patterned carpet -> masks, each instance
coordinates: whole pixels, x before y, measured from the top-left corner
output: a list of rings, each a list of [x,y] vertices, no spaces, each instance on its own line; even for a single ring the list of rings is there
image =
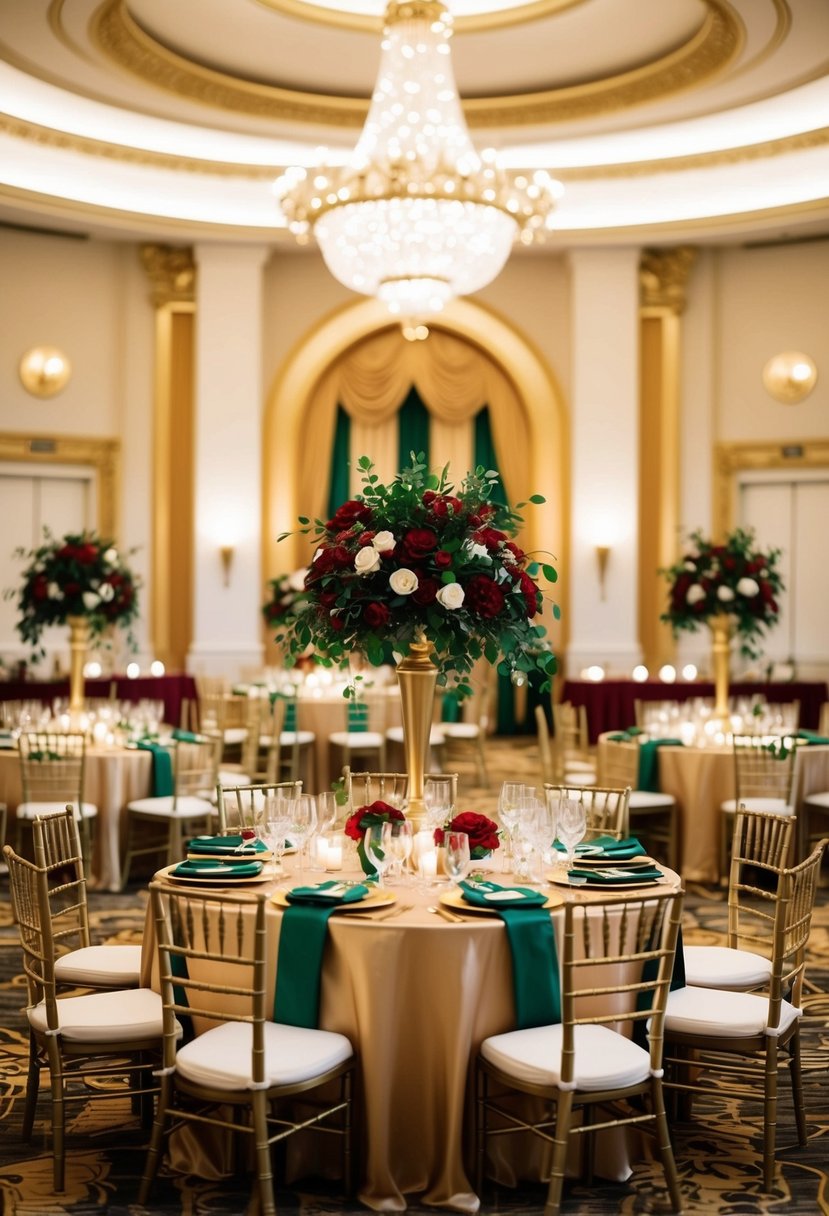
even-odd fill
[[[47,1098],[41,1097],[32,1143],[20,1144],[19,1131],[25,1088],[27,1046],[21,1009],[25,996],[16,931],[11,922],[5,879],[0,877],[0,1115],[0,1192],[5,1216],[145,1216],[240,1216],[256,1212],[247,1175],[210,1182],[164,1174],[156,1185],[152,1205],[140,1209],[135,1199],[143,1165],[145,1137],[125,1100],[74,1107],[68,1133],[67,1187],[62,1196],[52,1194]],[[693,1123],[674,1123],[672,1134],[687,1214],[714,1216],[829,1216],[829,899],[824,886],[814,919],[803,1024],[803,1061],[809,1141],[805,1150],[797,1147],[789,1086],[782,1085],[778,1133],[778,1169],[774,1194],[763,1194],[757,1140],[760,1123],[760,1105],[739,1103],[725,1097],[701,1097],[695,1102]],[[564,1216],[631,1216],[668,1211],[660,1166],[647,1157],[634,1163],[633,1176],[625,1183],[569,1184],[565,1191]],[[97,941],[139,941],[146,899],[139,887],[122,895],[91,895],[93,934]],[[278,1211],[295,1216],[354,1216],[367,1210],[358,1203],[344,1204],[328,1184],[307,1180],[295,1188],[278,1187]],[[722,939],[726,911],[720,892],[693,886],[686,894],[685,941],[711,944]],[[540,1216],[547,1188],[538,1181],[524,1181],[515,1191],[489,1185],[481,1203],[483,1216]],[[537,758],[530,741],[496,741],[490,750],[490,785],[496,790],[503,771],[535,779]],[[491,809],[493,794],[473,789],[471,771],[465,775],[467,797],[476,808]],[[435,1211],[412,1200],[407,1211],[417,1216]]]

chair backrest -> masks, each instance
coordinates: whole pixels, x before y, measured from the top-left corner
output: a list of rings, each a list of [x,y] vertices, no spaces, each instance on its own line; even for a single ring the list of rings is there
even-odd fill
[[[184,740],[174,739],[172,746],[172,758],[174,793],[174,801],[186,797],[195,797],[211,799],[216,788],[221,748],[220,738],[210,735],[205,735]]]
[[[586,707],[573,705],[569,702],[553,703],[553,734],[552,738],[553,768],[556,779],[561,780],[565,771],[574,761],[586,762],[590,759],[589,744],[589,736]]]
[[[63,812],[35,818],[32,825],[35,864],[46,871],[51,925],[56,954],[90,945],[87,888],[78,824],[72,807],[68,806]]]
[[[561,1080],[566,1086],[575,1077],[575,1030],[577,1026],[608,1025],[615,1029],[629,1022],[649,1022],[648,1037],[652,1071],[658,1072],[662,1066],[664,1012],[672,977],[683,895],[681,890],[656,889],[643,894],[608,897],[600,902],[587,904],[568,903],[565,908],[562,954],[562,1035]]]
[[[728,935],[727,944],[731,947],[751,950],[768,958],[772,956],[776,906],[780,888],[779,879],[789,860],[795,820],[793,816],[750,811],[741,806],[735,815],[728,888]]]
[[[83,795],[85,752],[85,735],[81,732],[66,732],[40,730],[21,733],[18,741],[23,802],[48,802],[73,803],[79,808]]]
[[[787,804],[791,804],[796,750],[796,741],[787,735],[771,739],[765,735],[735,734],[733,738],[733,748],[735,783],[735,795],[737,803],[749,798],[764,798],[781,799]]]
[[[615,741],[599,747],[599,778],[604,785],[623,788],[628,786],[632,789],[637,788],[640,755],[638,742],[634,740]]]
[[[278,779],[280,743],[286,709],[285,702],[276,697],[272,703],[267,695],[246,698],[245,728],[246,735],[242,745],[240,761],[241,771],[248,775],[253,782],[260,781],[272,782]]]
[[[356,695],[344,699],[345,730],[351,733],[363,733],[368,732],[384,734],[386,727],[386,720],[388,704],[388,697],[385,692],[372,689],[365,689],[358,686]]]
[[[586,809],[587,827],[584,839],[588,840],[601,835],[610,835],[617,839],[627,838],[629,831],[629,807],[630,787],[568,786],[560,784],[545,783],[544,787],[550,808],[555,812],[560,798],[565,797],[581,802]]]
[[[822,736],[829,737],[829,700],[821,703],[818,726],[818,733]]]
[[[252,1079],[254,1086],[264,1082],[264,1029],[266,1017],[266,966],[265,895],[261,893],[227,893],[174,889],[163,883],[150,883],[151,908],[155,926],[163,1016],[163,1067],[174,1067],[181,1019],[192,1019],[194,1026],[203,1020],[208,1030],[213,1024],[232,1021],[252,1024]]]
[[[783,870],[781,874],[775,917],[769,1004],[769,1028],[779,1026],[781,1001],[785,999],[800,1007],[805,965],[806,950],[810,935],[812,917],[823,855],[829,841],[823,839],[817,844],[808,857],[797,866]]]
[[[348,802],[352,809],[371,804],[375,801],[380,800],[399,807],[406,799],[408,792],[408,775],[403,773],[360,771],[353,771],[348,765],[343,768],[343,786]],[[454,806],[457,799],[458,773],[425,773],[424,780],[446,781],[451,798],[450,805]]]
[[[217,804],[220,834],[238,833],[242,828],[252,828],[260,818],[269,797],[275,797],[282,795],[287,798],[298,797],[302,792],[302,780],[293,781],[288,780],[279,782],[256,783],[240,786],[217,786]]]
[[[12,908],[23,953],[23,969],[26,982],[29,1008],[44,1002],[47,1018],[47,1026],[50,1031],[57,1031],[59,1027],[54,966],[56,953],[52,931],[46,870],[19,856],[7,844],[3,850],[8,869]]]
[[[542,705],[536,705],[534,710],[541,776],[542,782],[553,782],[555,776],[553,766],[553,756],[549,726],[545,710]]]

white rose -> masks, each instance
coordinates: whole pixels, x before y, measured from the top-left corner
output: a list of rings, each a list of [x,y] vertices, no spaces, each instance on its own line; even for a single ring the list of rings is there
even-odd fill
[[[117,551],[113,546],[104,552],[103,556],[103,560],[111,565],[117,565],[118,561],[118,555]]]
[[[695,563],[689,560],[684,563],[684,569],[689,572],[695,572],[696,568]]]
[[[706,593],[703,587],[699,584],[693,584],[688,590],[686,594],[686,601],[689,605],[693,605],[705,598]]]
[[[393,534],[387,530],[377,532],[372,541],[373,548],[379,553],[386,552],[393,549],[395,545],[395,539]]]
[[[464,547],[466,551],[470,556],[491,561],[491,556],[486,546],[480,544],[472,541],[467,541]]]
[[[96,592],[88,591],[83,593],[82,597],[85,608],[90,611],[94,611],[98,606],[100,602],[100,597]]]
[[[449,610],[455,610],[461,607],[465,598],[463,589],[458,582],[443,585],[438,592],[436,597],[438,602],[445,608]]]
[[[377,570],[380,566],[380,556],[371,544],[358,550],[354,560],[354,564],[356,572],[361,575],[367,575]]]
[[[63,598],[63,593],[58,583],[54,582],[50,582],[47,586],[47,594],[50,599],[58,600]]]
[[[747,597],[753,597],[759,593],[759,585],[757,581],[750,577],[742,577],[737,584],[737,592]]]
[[[113,600],[115,593],[113,586],[109,583],[102,583],[98,589],[98,594],[101,600],[105,602],[109,602]]]
[[[726,586],[720,586],[717,591],[717,598],[723,602],[731,602],[735,597],[734,591],[730,588]]]
[[[416,590],[419,584],[419,581],[416,574],[408,568],[400,568],[392,573],[389,580],[390,587],[395,594],[404,595],[410,594]]]
[[[298,592],[304,590],[307,570],[304,566],[291,574],[288,580],[288,587],[292,590]]]

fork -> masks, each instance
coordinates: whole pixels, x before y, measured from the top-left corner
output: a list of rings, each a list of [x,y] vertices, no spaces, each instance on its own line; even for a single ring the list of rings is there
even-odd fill
[[[406,912],[412,909],[414,905],[399,904],[387,910],[376,913],[370,914],[370,918],[376,921],[390,919]]]

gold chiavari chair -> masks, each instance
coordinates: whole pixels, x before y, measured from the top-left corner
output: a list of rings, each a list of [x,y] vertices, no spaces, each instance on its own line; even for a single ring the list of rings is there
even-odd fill
[[[553,784],[545,783],[544,788],[548,802],[555,811],[562,796],[583,803],[586,812],[587,828],[584,839],[588,840],[603,835],[609,835],[617,839],[625,839],[629,834],[628,800],[630,793],[629,788]]]
[[[339,1033],[273,1022],[266,1001],[267,942],[265,928],[265,894],[184,891],[153,881],[150,890],[157,942],[164,1025],[161,1089],[148,1155],[139,1193],[139,1204],[145,1205],[161,1159],[169,1126],[192,1121],[197,1129],[206,1122],[236,1135],[242,1133],[253,1139],[259,1208],[263,1216],[276,1216],[270,1149],[299,1130],[317,1130],[341,1137],[343,1174],[346,1192],[351,1190],[351,1094],[355,1059],[350,1041]],[[179,1035],[180,1019],[196,1017],[209,1027],[185,1043]],[[291,1103],[299,1095],[304,1112],[313,1104],[313,1114],[292,1114]]]
[[[664,792],[637,788],[641,742],[637,739],[623,745],[607,748],[602,763],[600,776],[603,783],[612,786],[631,787],[628,803],[630,831],[641,839],[648,851],[662,856],[666,864],[673,870],[679,870],[680,823],[679,810],[675,797]]]
[[[146,987],[93,992],[78,996],[59,996],[55,965],[58,952],[52,927],[47,870],[18,856],[8,845],[3,848],[9,872],[12,907],[21,943],[28,1002],[26,1010],[30,1041],[29,1064],[22,1132],[24,1142],[31,1138],[37,1104],[41,1071],[48,1070],[51,1090],[51,1118],[49,1124],[53,1156],[53,1185],[56,1192],[64,1191],[67,1105],[131,1096],[141,1102],[145,1116],[151,1093],[151,1073],[158,1067],[162,1030],[162,1004],[160,996]]]
[[[568,785],[593,785],[597,777],[595,759],[590,750],[586,706],[573,706],[570,702],[557,702],[552,705],[553,722],[552,749],[554,781]]]
[[[531,1134],[552,1148],[552,1166],[544,1216],[559,1216],[570,1136],[592,1135],[594,1128],[650,1125],[655,1135],[674,1212],[681,1212],[682,1198],[668,1129],[662,1085],[663,1020],[673,970],[683,892],[654,889],[645,896],[617,896],[591,905],[568,903],[564,911],[560,1023],[502,1033],[483,1040],[476,1063],[476,1189],[481,1193],[489,1144],[505,1137]],[[620,1012],[643,1033],[631,1039],[619,1030]]]
[[[772,1192],[774,1185],[779,1070],[789,1071],[799,1145],[807,1145],[806,1122],[800,1059],[800,1023],[806,952],[822,856],[828,842],[824,839],[801,864],[781,871],[774,916],[771,974],[767,993],[740,992],[688,985],[669,993],[665,1021],[667,1087],[691,1098],[711,1082],[718,1096],[763,1102],[762,1162],[764,1191]]]
[[[401,806],[408,796],[408,775],[404,773],[361,771],[352,772],[347,766],[343,771],[343,787],[347,803],[353,809],[368,805],[377,800],[384,801],[394,806]],[[424,782],[432,781],[446,784],[450,801],[446,804],[453,807],[456,803],[459,777],[457,773],[441,772],[424,774]]]
[[[277,796],[281,793],[288,798],[301,796],[303,785],[302,781],[287,780],[279,782],[253,783],[234,787],[219,784],[217,788],[217,806],[219,830],[220,835],[234,834],[254,826],[269,796]]]
[[[31,823],[35,818],[63,811],[67,805],[72,805],[79,825],[81,843],[84,857],[88,861],[91,855],[90,824],[98,815],[98,807],[84,800],[86,738],[83,732],[67,732],[40,730],[21,733],[18,742],[22,792],[22,800],[16,810],[17,823],[16,850],[22,853],[22,830],[25,823]]]
[[[378,771],[385,771],[386,735],[385,737],[387,698],[385,693],[372,690],[360,689],[355,695],[344,700],[344,729],[330,733],[328,738],[329,748],[333,755],[330,771],[335,772],[344,767],[352,767],[354,758],[373,763]]]
[[[720,804],[720,844],[719,873],[722,879],[727,872],[728,849],[733,832],[734,816],[738,807],[774,814],[794,814],[792,798],[796,752],[796,742],[791,736],[781,736],[770,740],[766,735],[752,734],[734,734],[733,739],[733,752],[735,797]]]

